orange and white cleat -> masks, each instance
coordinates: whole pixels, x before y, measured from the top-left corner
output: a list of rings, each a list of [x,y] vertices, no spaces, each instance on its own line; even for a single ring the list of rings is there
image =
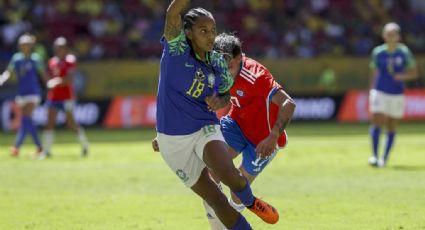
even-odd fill
[[[10,156],[14,157],[18,157],[19,155],[19,149],[14,146],[10,148]]]
[[[266,202],[256,197],[252,206],[248,208],[250,211],[254,213],[259,217],[265,222],[269,224],[273,224],[277,223],[279,219],[279,215],[276,209],[272,206]]]

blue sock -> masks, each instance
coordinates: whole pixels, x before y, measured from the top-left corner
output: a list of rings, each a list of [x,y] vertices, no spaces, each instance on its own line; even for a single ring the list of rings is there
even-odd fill
[[[237,191],[232,191],[242,202],[245,206],[249,207],[250,206],[254,203],[254,197],[250,186],[248,182],[247,182],[245,187],[241,191],[235,192]]]
[[[22,117],[21,120],[21,125],[19,129],[17,134],[15,143],[15,147],[18,148],[21,146],[24,141],[27,131],[28,131],[26,123],[24,119],[24,117]]]
[[[24,116],[23,118],[27,125],[27,128],[31,135],[34,142],[39,149],[43,148],[42,147],[40,139],[38,135],[38,133],[31,117],[28,117]]]
[[[242,215],[239,215],[239,218],[237,222],[234,226],[229,229],[231,230],[252,230],[252,228],[246,220]]]
[[[390,154],[390,151],[392,147],[394,140],[395,136],[395,132],[390,132],[388,133],[387,134],[387,139],[386,146],[384,154],[384,160],[387,161]]]
[[[370,134],[372,138],[372,146],[373,154],[377,159],[378,157],[378,152],[379,142],[380,132],[381,132],[380,128],[373,126],[370,129]]]

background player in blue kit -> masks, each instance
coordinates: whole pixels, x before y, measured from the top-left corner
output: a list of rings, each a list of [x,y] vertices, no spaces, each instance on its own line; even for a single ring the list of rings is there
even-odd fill
[[[195,8],[186,13],[182,21],[181,14],[188,4],[190,0],[173,0],[167,10],[164,33],[161,42],[164,46],[160,64],[160,76],[158,88],[157,107],[157,137],[158,143],[161,147],[161,155],[165,161],[187,187],[189,187],[212,207],[219,218],[228,229],[252,229],[244,217],[230,206],[225,196],[218,188],[209,176],[207,167],[213,171],[223,183],[227,185],[249,209],[268,223],[276,223],[279,217],[276,210],[268,204],[253,196],[250,186],[245,177],[243,177],[235,167],[229,154],[220,129],[219,122],[214,112],[210,111],[205,100],[209,96],[230,98],[228,92],[233,82],[222,55],[212,51],[216,34],[216,28],[214,19],[211,13],[201,8]]]
[[[47,77],[42,59],[39,55],[33,52],[33,47],[35,43],[35,37],[30,34],[25,34],[19,37],[18,42],[19,52],[15,53],[7,67],[6,71],[4,71],[0,77],[0,86],[4,84],[12,75],[16,75],[18,83],[18,90],[16,98],[16,103],[22,110],[23,115],[21,119],[21,125],[18,131],[15,144],[11,149],[11,156],[19,156],[19,150],[24,140],[27,133],[30,133],[37,148],[34,157],[37,157],[42,151],[42,147],[38,133],[32,119],[32,113],[36,106],[40,103],[42,90],[40,83],[40,75],[45,82]]]
[[[393,22],[385,25],[382,34],[385,43],[373,49],[371,62],[372,76],[371,88],[369,96],[369,109],[372,115],[370,133],[372,140],[372,151],[373,155],[369,158],[369,164],[373,166],[385,167],[388,160],[391,149],[393,145],[396,133],[396,125],[399,119],[403,118],[404,106],[404,81],[415,79],[418,75],[415,59],[406,45],[399,43],[400,39],[400,26]],[[384,153],[379,159],[378,149],[381,129],[384,125],[387,129],[387,138]]]

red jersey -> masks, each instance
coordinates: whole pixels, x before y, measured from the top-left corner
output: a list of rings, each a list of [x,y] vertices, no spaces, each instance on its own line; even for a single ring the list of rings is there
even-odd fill
[[[276,122],[279,108],[276,104],[272,103],[271,99],[276,91],[282,88],[274,79],[270,72],[262,65],[256,61],[247,57],[243,56],[242,63],[242,67],[239,74],[235,79],[234,84],[230,90],[231,100],[231,108],[229,112],[230,117],[237,122],[246,138],[255,145],[257,145],[269,135],[271,130]],[[286,131],[278,138],[278,143],[279,147],[284,147],[286,143]]]
[[[56,56],[51,58],[48,63],[48,70],[51,78],[58,77],[65,78],[76,66],[76,58],[73,54],[68,54],[64,59],[60,59]],[[74,98],[74,93],[73,88],[71,82],[70,84],[60,85],[48,91],[47,99],[55,101],[62,101],[72,99]]]

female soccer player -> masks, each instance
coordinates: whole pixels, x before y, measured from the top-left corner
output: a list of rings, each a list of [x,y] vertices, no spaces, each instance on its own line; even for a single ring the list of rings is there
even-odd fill
[[[36,38],[30,34],[24,34],[18,38],[18,42],[19,52],[14,54],[8,66],[6,71],[4,71],[0,77],[0,86],[4,84],[12,75],[16,75],[18,80],[18,93],[16,97],[16,103],[21,109],[23,113],[21,120],[21,125],[17,134],[15,145],[11,149],[11,156],[19,156],[19,150],[24,140],[27,133],[29,132],[37,148],[34,157],[37,157],[42,151],[42,146],[35,126],[32,119],[32,114],[34,109],[41,102],[41,87],[39,77],[40,75],[45,82],[48,79],[45,71],[45,67],[39,55],[33,52],[33,48]]]
[[[390,151],[393,145],[396,132],[396,125],[399,119],[403,118],[404,106],[404,81],[415,79],[418,74],[416,63],[413,56],[408,47],[403,44],[399,43],[400,39],[400,28],[396,23],[392,22],[385,25],[382,34],[385,43],[373,49],[371,65],[372,75],[371,88],[369,96],[369,109],[372,115],[370,133],[372,141],[372,151],[373,155],[369,158],[369,164],[373,166],[385,167],[389,158]],[[387,139],[383,156],[379,158],[378,150],[381,128],[385,125],[387,129]]]
[[[234,78],[234,83],[230,91],[231,99],[231,106],[230,111],[227,116],[223,117],[220,122],[222,132],[226,142],[229,146],[229,151],[232,157],[235,158],[242,153],[242,162],[239,168],[240,172],[246,177],[251,184],[276,155],[279,149],[284,147],[287,142],[287,136],[285,130],[291,119],[295,109],[295,103],[291,98],[275,80],[268,69],[253,59],[246,56],[242,53],[242,46],[239,38],[231,34],[223,33],[215,38],[214,50],[215,50],[225,55],[230,73]],[[207,205],[205,205],[212,230],[223,229],[221,224]],[[237,197],[232,194],[232,198],[229,199],[230,204],[237,210],[241,212],[245,207],[241,203]],[[216,110],[217,106],[208,103],[211,109]]]
[[[276,223],[278,219],[278,212],[268,204],[253,196],[251,189],[247,181],[234,166],[220,130],[219,122],[214,112],[210,111],[205,100],[207,96],[215,95],[228,98],[228,92],[232,84],[233,80],[228,71],[225,61],[222,56],[212,50],[216,33],[216,26],[212,14],[203,8],[195,8],[186,13],[182,21],[181,14],[190,0],[173,0],[166,13],[164,36],[161,41],[164,46],[164,49],[160,64],[160,75],[157,102],[157,139],[163,159],[188,188],[189,187],[212,207],[220,220],[229,229],[252,229],[244,217],[230,206],[225,196],[218,188],[209,176],[207,168],[211,169],[220,180],[229,187],[248,208],[268,223]]]
[[[82,147],[81,155],[84,157],[88,155],[88,148],[89,144],[83,128],[78,125],[75,121],[73,111],[75,103],[75,98],[72,83],[72,77],[76,67],[76,57],[72,54],[70,54],[67,45],[67,40],[63,37],[59,37],[54,40],[53,48],[55,55],[48,61],[48,67],[50,78],[46,84],[49,89],[47,97],[48,115],[47,127],[44,133],[44,150],[41,158],[50,156],[51,147],[54,139],[54,130],[56,123],[56,119],[58,111],[64,111],[65,113],[67,126],[75,133]]]

